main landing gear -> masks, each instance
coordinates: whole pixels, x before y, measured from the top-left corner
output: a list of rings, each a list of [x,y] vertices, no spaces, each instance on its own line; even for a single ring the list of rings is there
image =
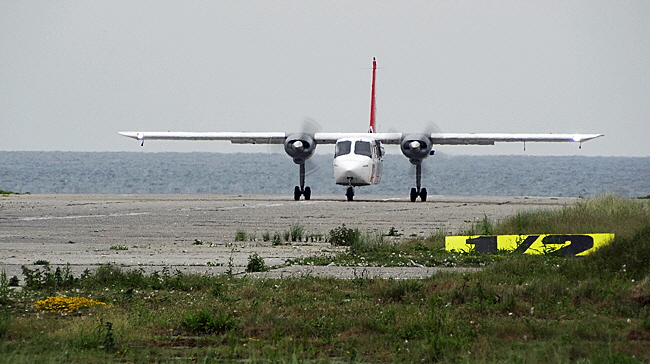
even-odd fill
[[[294,200],[298,201],[302,195],[303,196],[305,200],[310,200],[311,194],[311,190],[309,186],[305,187],[305,163],[303,162],[299,164],[300,166],[300,186],[295,186],[294,191]]]
[[[416,188],[411,188],[410,195],[410,201],[415,202],[419,196],[422,202],[426,202],[427,196],[427,192],[426,188],[421,188],[421,181],[422,167],[420,163],[416,165]]]

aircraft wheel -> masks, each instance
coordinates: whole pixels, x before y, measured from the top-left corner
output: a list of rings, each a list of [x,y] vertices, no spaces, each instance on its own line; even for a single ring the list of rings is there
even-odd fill
[[[297,201],[299,200],[302,193],[299,186],[295,186],[294,191],[294,200]]]
[[[311,191],[310,187],[305,187],[304,193],[303,193],[305,200],[310,200],[311,195]]]
[[[418,194],[416,188],[412,188],[410,192],[410,200],[411,202],[415,202],[417,198]]]
[[[426,202],[427,196],[427,192],[426,188],[422,188],[420,193],[420,197],[422,202]]]
[[[348,187],[346,192],[347,200],[348,201],[353,201],[354,194],[354,190],[353,187]]]

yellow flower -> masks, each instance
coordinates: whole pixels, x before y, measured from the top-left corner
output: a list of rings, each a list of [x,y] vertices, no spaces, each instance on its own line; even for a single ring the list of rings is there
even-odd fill
[[[106,303],[82,297],[69,297],[56,296],[52,297],[47,297],[46,299],[35,302],[34,307],[38,310],[43,311],[67,313],[71,313],[82,307],[89,307],[95,305],[106,305]]]

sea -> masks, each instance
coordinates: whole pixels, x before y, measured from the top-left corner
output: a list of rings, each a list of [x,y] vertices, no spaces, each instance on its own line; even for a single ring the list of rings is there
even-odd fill
[[[287,155],[278,153],[130,152],[0,151],[0,190],[22,193],[110,194],[292,194],[294,186],[299,183],[299,169]],[[440,153],[424,161],[422,186],[427,188],[429,195],[543,196],[550,197],[592,197],[609,193],[625,198],[650,196],[650,157],[529,156],[487,155],[480,156],[450,155]],[[384,160],[384,173],[380,184],[356,189],[356,194],[397,195],[408,195],[410,188],[415,186],[415,168],[401,155],[385,155]],[[306,180],[314,194],[344,194],[346,188],[334,184],[332,169],[332,155],[316,155],[309,160]]]

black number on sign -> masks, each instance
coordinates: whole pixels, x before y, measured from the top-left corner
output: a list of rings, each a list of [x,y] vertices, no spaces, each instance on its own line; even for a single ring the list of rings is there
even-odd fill
[[[518,254],[522,254],[526,252],[532,245],[537,239],[540,235],[531,235],[526,237],[524,241],[513,251],[513,253]]]
[[[480,253],[484,254],[497,252],[497,236],[482,236],[477,238],[471,238],[466,240],[466,244],[475,244],[475,250]]]
[[[586,235],[548,235],[543,238],[542,243],[546,245],[553,244],[564,244],[568,241],[571,243],[567,246],[563,247],[552,253],[555,255],[573,256],[593,248],[594,244],[593,237]]]

